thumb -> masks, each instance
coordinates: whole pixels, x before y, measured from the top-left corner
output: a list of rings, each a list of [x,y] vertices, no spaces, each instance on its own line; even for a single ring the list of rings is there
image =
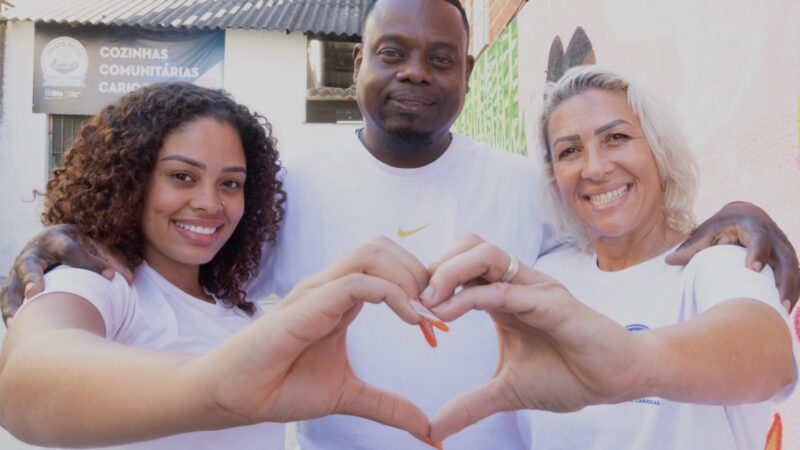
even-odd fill
[[[504,400],[505,396],[502,382],[496,378],[492,378],[484,384],[449,401],[438,411],[431,422],[431,428],[430,439],[435,442],[441,442],[446,438],[487,417],[498,412],[507,411],[512,409],[510,404]]]
[[[427,417],[421,409],[408,400],[396,394],[382,390],[353,377],[349,383],[335,412],[365,418],[390,426],[407,431],[416,437],[421,436],[428,436],[430,429],[430,424]]]
[[[665,262],[671,265],[686,265],[691,258],[697,253],[713,244],[713,236],[707,233],[698,233],[696,232],[685,241],[672,253],[666,257]]]

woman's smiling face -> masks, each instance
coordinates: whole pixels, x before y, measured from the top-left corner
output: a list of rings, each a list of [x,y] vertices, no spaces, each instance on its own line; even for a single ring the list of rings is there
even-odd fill
[[[649,233],[663,231],[666,226],[662,209],[663,194],[659,174],[652,151],[639,121],[623,93],[590,89],[566,100],[555,108],[548,123],[548,139],[556,188],[564,205],[581,221],[592,241],[608,238],[646,238]]]
[[[160,271],[179,266],[198,266],[209,262],[231,236],[244,212],[244,186],[246,175],[246,165],[244,152],[238,132],[229,124],[207,117],[187,123],[167,136],[160,151],[148,186],[143,212],[142,227],[145,237],[144,257],[150,265]]]

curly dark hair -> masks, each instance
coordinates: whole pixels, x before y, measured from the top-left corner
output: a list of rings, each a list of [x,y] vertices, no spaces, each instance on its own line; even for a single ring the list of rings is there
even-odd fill
[[[46,224],[74,224],[86,235],[107,246],[119,250],[131,268],[142,263],[145,239],[141,226],[146,190],[159,153],[168,135],[194,120],[209,117],[231,125],[238,131],[246,158],[245,212],[233,234],[211,261],[200,266],[200,284],[228,306],[235,306],[252,315],[256,308],[247,299],[242,286],[258,270],[264,242],[274,242],[284,211],[285,193],[278,175],[281,169],[271,124],[262,116],[237,103],[224,91],[205,88],[188,83],[171,82],[148,85],[125,95],[116,102],[105,107],[82,127],[78,136],[65,153],[61,166],[55,169],[48,183],[42,220]]]

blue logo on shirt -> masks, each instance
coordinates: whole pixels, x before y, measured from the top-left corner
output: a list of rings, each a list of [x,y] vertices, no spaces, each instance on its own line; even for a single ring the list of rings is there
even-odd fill
[[[659,406],[661,405],[660,399],[656,398],[639,398],[641,399],[636,399],[631,401],[632,403]]]
[[[625,329],[630,332],[636,332],[645,331],[649,330],[649,327],[645,325],[641,324],[631,324],[627,326],[626,325]]]
[[[656,398],[641,398],[630,401],[639,404],[651,405],[658,406],[661,404],[660,399]],[[630,324],[625,327],[626,330],[630,332],[637,332],[646,331],[650,329],[649,327],[643,324]]]

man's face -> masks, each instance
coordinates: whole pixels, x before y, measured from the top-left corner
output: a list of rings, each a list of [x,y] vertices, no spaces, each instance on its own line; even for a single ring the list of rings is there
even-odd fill
[[[474,60],[466,55],[467,33],[460,14],[456,7],[444,1],[418,0],[382,0],[374,7],[364,27],[363,42],[354,52],[358,102],[368,128],[385,133],[403,133],[435,135],[447,132],[462,108]]]

